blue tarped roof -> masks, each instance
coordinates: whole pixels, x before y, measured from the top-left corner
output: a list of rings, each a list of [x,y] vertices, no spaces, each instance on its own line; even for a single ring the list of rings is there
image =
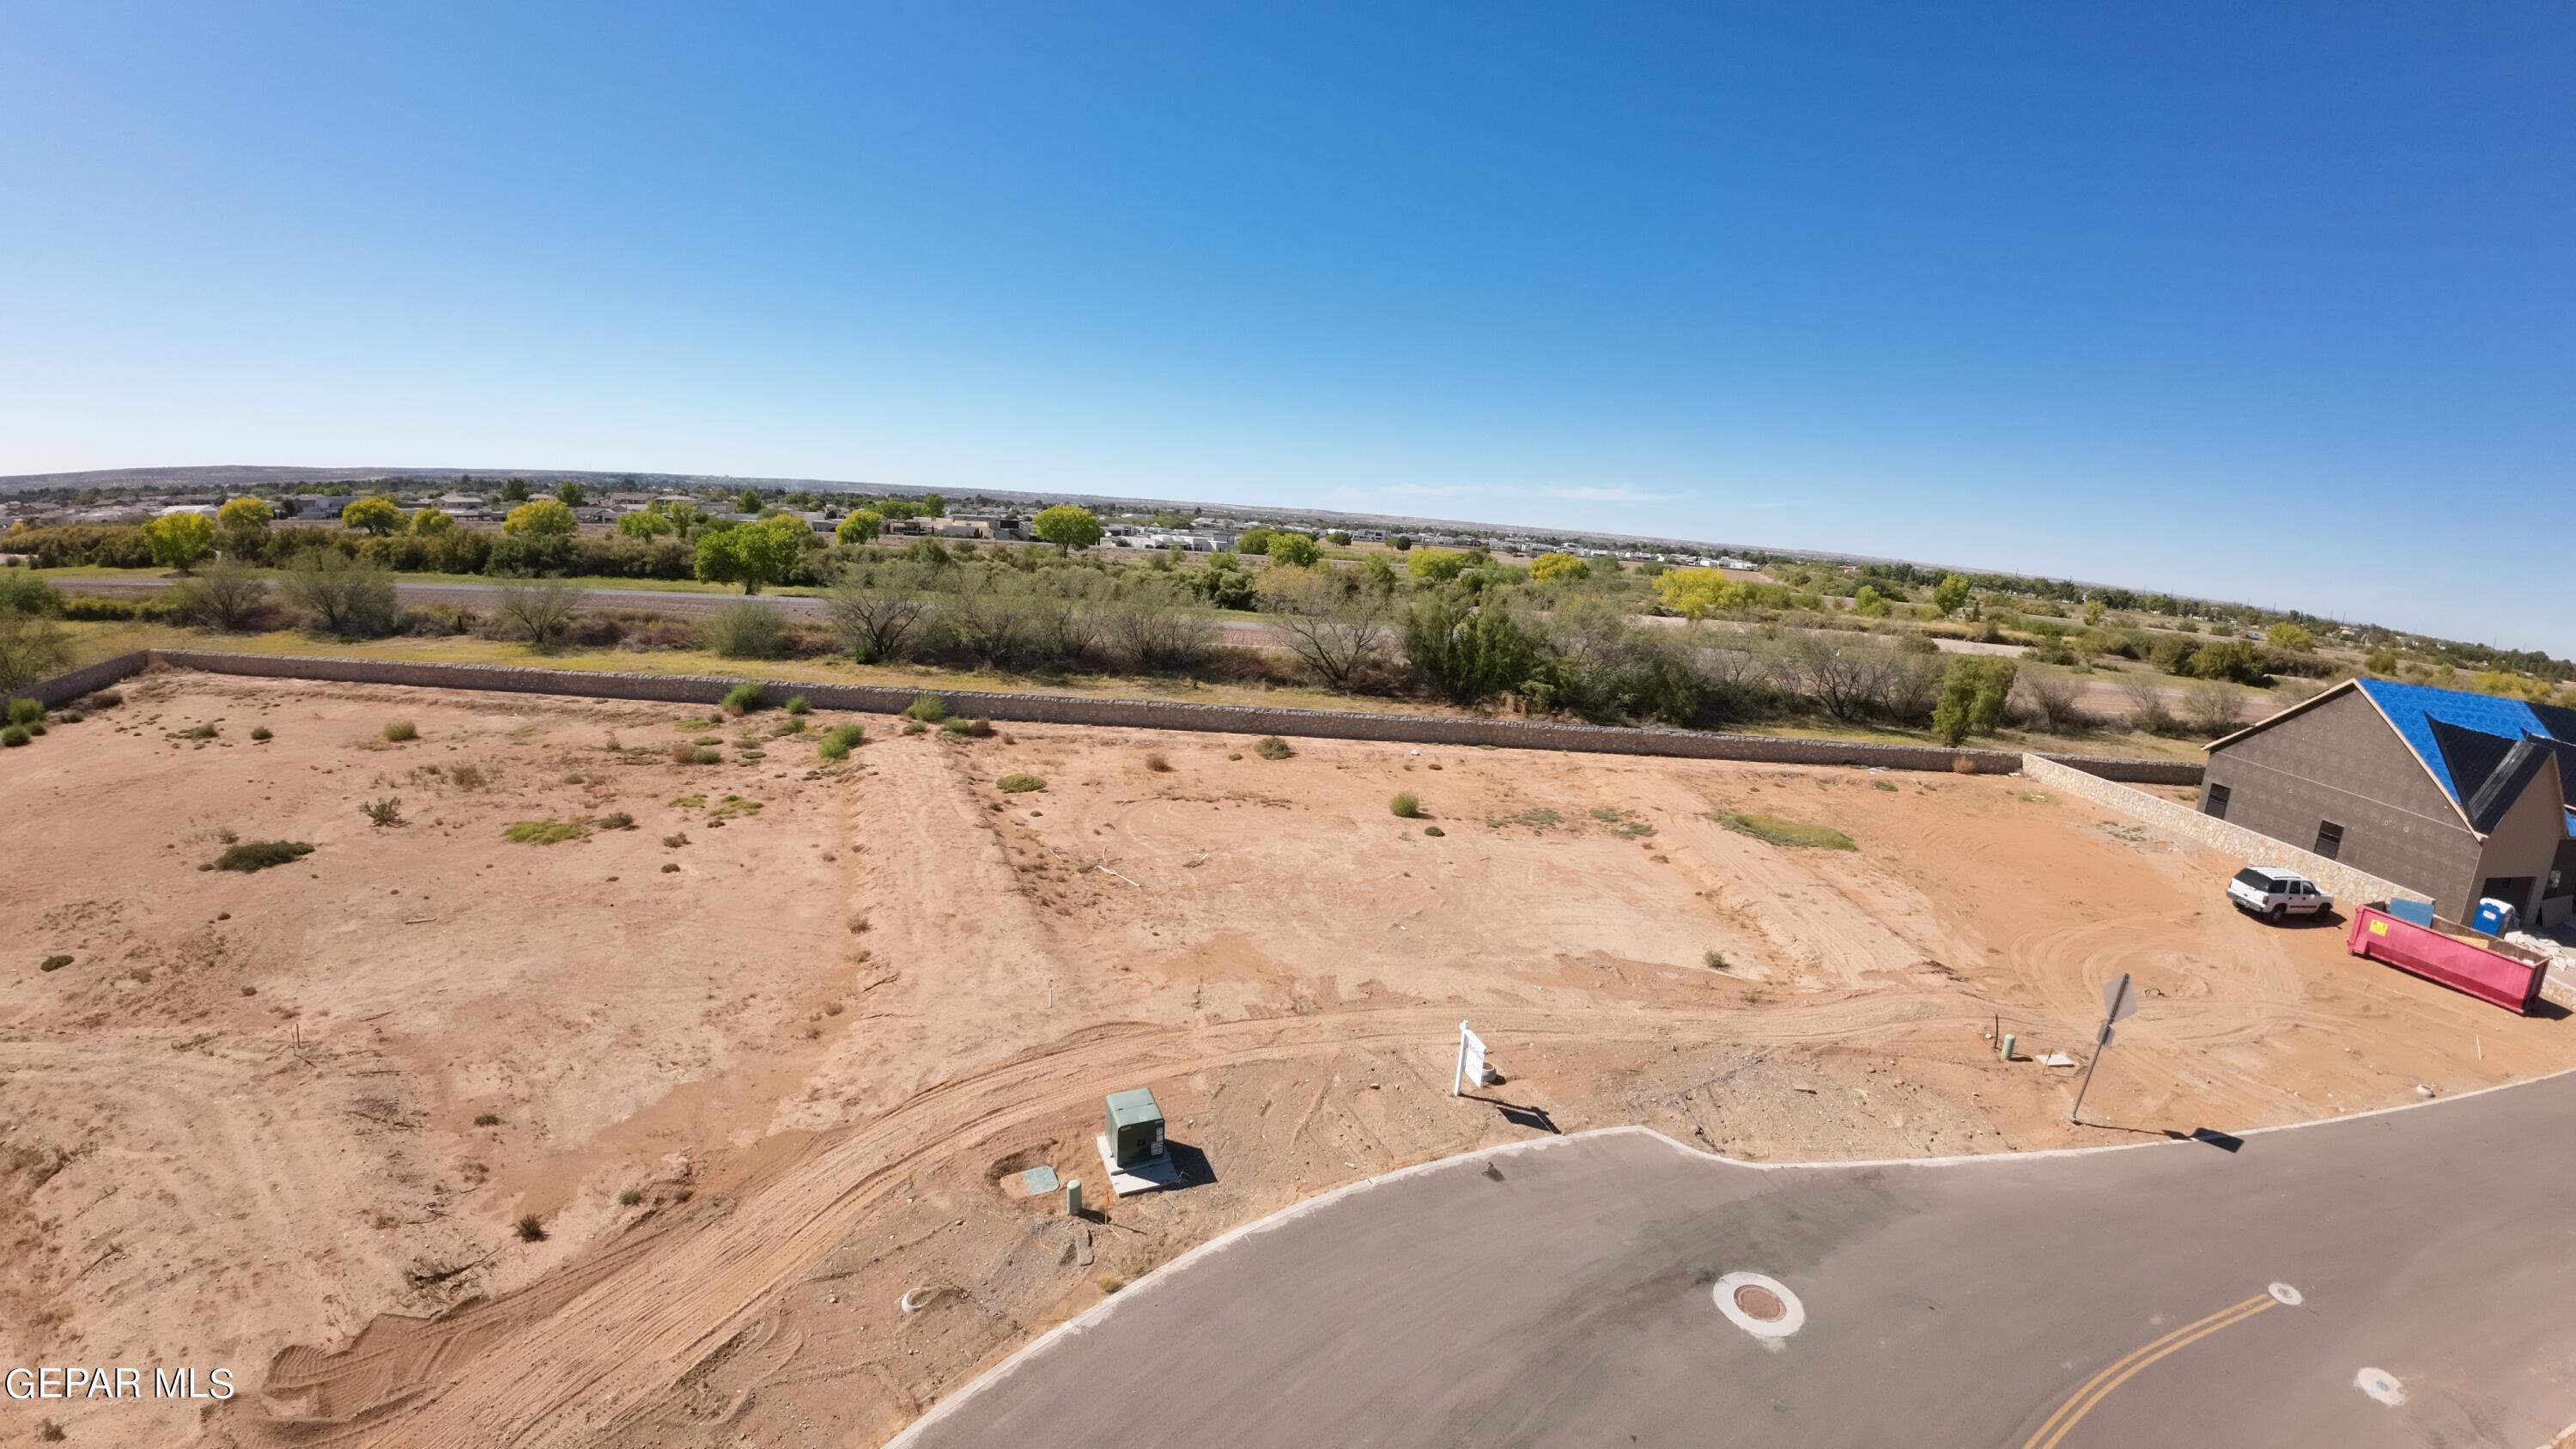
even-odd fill
[[[2467,809],[2467,799],[2484,781],[2484,776],[2464,782],[2454,777],[2453,762],[2467,763],[2473,757],[2492,767],[2512,745],[2530,737],[2563,745],[2576,744],[2576,710],[2489,695],[2367,678],[2355,681],[2356,687],[2374,702],[2454,803]],[[2447,744],[2438,725],[2497,738],[2505,747],[2494,751],[2462,750],[2456,737]],[[2576,791],[2576,781],[2565,777],[2568,750],[2561,748],[2562,791]],[[2576,837],[2576,815],[2570,815],[2568,832]]]

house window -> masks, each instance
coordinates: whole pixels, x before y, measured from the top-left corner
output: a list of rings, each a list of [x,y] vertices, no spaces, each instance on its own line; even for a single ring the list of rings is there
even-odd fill
[[[2318,828],[2314,849],[2315,853],[2329,860],[2338,859],[2344,836],[2344,826],[2331,822],[2321,822]]]
[[[2211,784],[2208,790],[2204,809],[2206,813],[2216,818],[2223,819],[2226,815],[2230,797],[2230,788],[2223,784]]]

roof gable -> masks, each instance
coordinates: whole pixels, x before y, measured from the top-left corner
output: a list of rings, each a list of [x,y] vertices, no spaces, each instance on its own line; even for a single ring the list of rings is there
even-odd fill
[[[2355,687],[2370,698],[2455,802],[2464,800],[2466,791],[2474,790],[2479,781],[2462,782],[2453,775],[2434,728],[2436,723],[2513,742],[2527,735],[2552,736],[2550,725],[2531,704],[2521,700],[2373,679],[2356,680]],[[2552,708],[2552,715],[2568,713]]]

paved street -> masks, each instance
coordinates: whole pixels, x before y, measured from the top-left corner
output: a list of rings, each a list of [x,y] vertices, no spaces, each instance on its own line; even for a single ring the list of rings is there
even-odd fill
[[[1036,1443],[1145,1449],[1640,1445],[1649,1449],[1922,1445],[2057,1449],[2171,1449],[2175,1446],[2540,1446],[2576,1418],[2576,1074],[2522,1087],[2319,1127],[2116,1151],[1933,1164],[1765,1169],[1721,1162],[1636,1130],[1594,1134],[1448,1162],[1315,1204],[1128,1289],[1088,1326],[1042,1342],[894,1442],[909,1449]],[[1771,1275],[1800,1300],[1805,1324],[1774,1347],[1720,1315],[1711,1285],[1738,1271]],[[2386,1404],[2355,1385],[2365,1368],[2393,1377]]]

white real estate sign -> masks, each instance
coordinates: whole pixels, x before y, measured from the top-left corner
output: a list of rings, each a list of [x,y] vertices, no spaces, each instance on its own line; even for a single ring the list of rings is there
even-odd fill
[[[1482,1085],[1486,1068],[1486,1044],[1472,1032],[1467,1022],[1462,1021],[1459,1028],[1460,1038],[1457,1071],[1453,1083],[1453,1096],[1460,1095],[1463,1085],[1470,1082]]]

